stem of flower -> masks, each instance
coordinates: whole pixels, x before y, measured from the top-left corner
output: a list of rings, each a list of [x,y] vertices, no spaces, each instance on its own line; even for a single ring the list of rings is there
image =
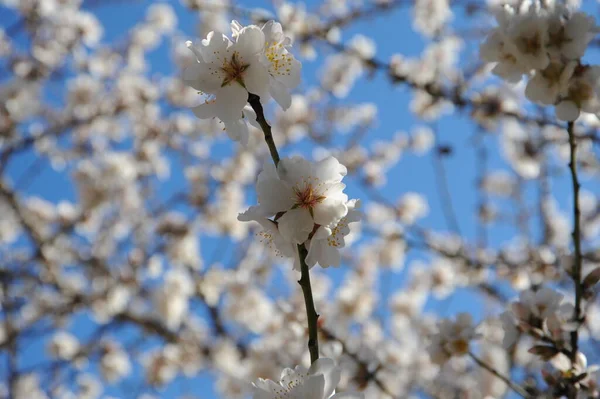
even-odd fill
[[[248,93],[248,102],[256,114],[257,115],[256,120],[259,124],[264,134],[265,141],[269,149],[272,158],[276,167],[280,160],[279,154],[273,139],[271,127],[266,120],[264,115],[264,111],[259,96],[251,93]]]
[[[469,352],[469,356],[480,366],[501,380],[506,383],[509,388],[522,397],[527,399],[531,397],[525,389],[511,381],[510,379],[499,372],[494,368],[486,363],[471,352]]]
[[[569,167],[571,176],[573,191],[573,211],[574,225],[572,235],[574,246],[574,257],[572,271],[571,275],[575,286],[575,305],[573,318],[576,323],[579,323],[581,318],[581,305],[583,293],[583,289],[581,281],[582,273],[582,258],[580,216],[579,194],[580,186],[577,170],[576,159],[576,151],[577,147],[574,129],[574,122],[569,122],[567,128],[569,138],[570,156]],[[574,363],[576,356],[578,349],[578,327],[571,334],[571,358]]]
[[[319,357],[318,340],[318,324],[317,324],[319,316],[315,309],[308,265],[306,263],[307,250],[303,243],[302,245],[298,245],[298,250],[301,268],[301,277],[298,282],[302,288],[306,307],[309,337],[308,344],[311,360],[311,364],[315,362]]]
[[[306,308],[309,338],[308,343],[308,347],[311,359],[311,364],[315,362],[319,357],[318,342],[318,327],[317,323],[319,315],[316,313],[313,296],[308,265],[306,263],[307,250],[303,243],[298,246],[298,251],[301,268],[301,277],[298,282],[302,289]],[[248,103],[250,104],[257,116],[256,120],[261,127],[274,164],[277,166],[280,160],[279,154],[275,143],[273,139],[271,127],[266,120],[263,108],[259,96],[249,93],[248,98]]]

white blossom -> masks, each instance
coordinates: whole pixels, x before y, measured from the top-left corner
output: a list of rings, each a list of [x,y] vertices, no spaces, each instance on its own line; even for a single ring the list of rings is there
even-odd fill
[[[341,181],[348,171],[334,157],[330,157],[316,163],[312,163],[300,157],[283,158],[277,167],[267,163],[258,178],[257,185],[258,206],[251,210],[267,217],[276,215],[277,229],[286,242],[301,244],[305,242],[313,231],[316,224],[331,229],[348,213],[347,197],[343,192],[345,186]]]
[[[333,360],[326,358],[320,358],[313,363],[309,369],[299,366],[294,369],[283,369],[279,383],[270,380],[258,379],[254,384],[254,394],[253,399],[292,399],[309,398],[313,399],[356,398],[364,398],[362,394],[339,393],[335,394],[335,390],[340,379],[341,375],[341,371],[335,364]]]

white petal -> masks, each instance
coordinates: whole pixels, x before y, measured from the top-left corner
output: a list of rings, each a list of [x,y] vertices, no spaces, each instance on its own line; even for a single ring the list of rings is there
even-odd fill
[[[288,89],[280,82],[272,78],[269,87],[269,93],[274,99],[281,107],[284,111],[288,109],[291,105],[292,98],[290,94]]]
[[[286,212],[278,221],[279,230],[284,239],[289,242],[297,244],[302,244],[307,240],[310,233],[313,229],[314,223],[308,210],[303,208],[298,208]]]
[[[281,73],[275,75],[275,78],[282,83],[289,89],[295,88],[300,84],[301,80],[301,76],[302,64],[297,60],[289,53],[290,63],[285,71],[281,71]]]
[[[209,93],[214,93],[219,90],[220,87],[224,78],[224,75],[220,69],[216,68],[214,64],[201,63],[197,63],[186,68],[183,73],[183,79],[186,84],[197,90]]]
[[[253,399],[273,399],[273,393],[282,388],[273,381],[269,380],[258,379],[254,384],[254,390]]]
[[[278,212],[288,211],[294,204],[293,192],[289,186],[284,182],[277,178],[267,177],[262,177],[257,181],[256,190],[259,204],[272,216]]]
[[[243,116],[242,111],[247,102],[247,93],[245,89],[236,82],[233,82],[221,88],[216,95],[217,116],[224,121],[238,120]]]
[[[318,263],[321,267],[326,268],[331,266],[335,267],[339,267],[341,263],[341,257],[338,247],[330,246],[327,238],[316,240],[313,238],[310,242],[309,251],[306,260],[307,264],[311,267]]]
[[[233,121],[223,121],[227,133],[230,138],[235,141],[239,141],[242,146],[246,147],[248,143],[249,136],[249,132],[248,127],[244,119],[238,119]]]
[[[318,358],[310,367],[308,373],[315,375],[323,375],[325,380],[324,393],[324,397],[327,398],[334,392],[340,380],[341,374],[340,370],[332,359],[326,358]]]
[[[319,375],[309,377],[305,382],[302,391],[302,395],[298,397],[309,399],[326,399],[327,397],[323,395],[325,383],[325,376]]]
[[[258,54],[264,49],[265,37],[261,29],[256,26],[252,25],[243,28],[239,31],[235,45],[235,49],[243,59],[248,60],[253,56]]]
[[[224,35],[220,33],[211,32],[208,34],[206,39],[202,40],[202,46],[195,46],[200,52],[204,61],[207,62],[211,62],[216,61],[223,58],[227,50],[233,43]]]
[[[347,168],[343,165],[334,157],[330,156],[318,162],[315,168],[315,176],[323,181],[340,181],[347,173]]]
[[[237,218],[240,221],[257,221],[260,219],[265,218],[270,215],[266,214],[265,215],[264,209],[259,206],[260,205],[250,206],[246,211],[239,214]]]
[[[199,118],[202,119],[208,119],[216,117],[217,112],[217,108],[215,103],[213,102],[207,102],[209,103],[204,103],[192,108],[193,113]]]
[[[242,25],[236,20],[232,20],[231,24],[230,25],[232,31],[232,35],[233,37],[237,37],[238,36],[240,31],[243,29],[243,25]]]
[[[302,157],[296,156],[282,159],[278,165],[277,170],[281,179],[284,180],[292,185],[295,185],[303,182],[307,177],[312,176],[313,169],[311,163]]]
[[[269,44],[274,43],[278,43],[282,41],[284,37],[282,27],[280,23],[271,20],[266,22],[262,28],[265,37],[265,41],[269,43]]]
[[[324,226],[333,227],[347,214],[348,210],[344,199],[334,199],[326,198],[325,200],[313,208],[314,223]]]
[[[244,118],[253,126],[258,129],[261,129],[260,125],[257,121],[257,116],[251,106],[247,105],[246,105],[243,110]]]
[[[248,92],[258,95],[263,101],[268,99],[262,97],[267,97],[270,76],[268,72],[264,66],[257,61],[251,63],[244,73],[244,83]]]

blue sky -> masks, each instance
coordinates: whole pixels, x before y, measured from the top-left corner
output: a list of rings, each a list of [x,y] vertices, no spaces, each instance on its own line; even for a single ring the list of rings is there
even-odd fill
[[[469,122],[468,115],[454,113],[443,117],[432,126],[437,131],[439,142],[452,147],[452,154],[443,161],[455,211],[463,235],[472,240],[476,235],[476,223],[473,215],[477,201],[475,186],[477,161],[471,142],[477,128]],[[362,142],[366,147],[378,140],[391,139],[397,131],[409,131],[417,124],[426,124],[417,120],[409,111],[410,93],[404,86],[391,86],[382,73],[377,73],[373,78],[360,80],[343,103],[374,102],[378,108],[377,124],[369,130]],[[408,8],[399,8],[380,16],[356,23],[343,31],[342,40],[349,40],[356,32],[367,36],[377,42],[377,58],[388,61],[392,54],[400,53],[406,56],[418,56],[427,42],[412,31],[412,17]],[[434,157],[430,154],[421,157],[407,153],[397,166],[388,173],[388,184],[380,191],[392,201],[405,192],[419,192],[429,199],[430,215],[423,221],[422,226],[442,230],[447,227],[435,181]],[[144,11],[152,1],[127,3],[115,2],[92,9],[105,27],[103,43],[110,43],[123,39],[130,26],[144,17]],[[42,170],[24,189],[24,194],[40,196],[49,201],[74,200],[76,195],[67,172],[53,170],[46,164]],[[160,392],[160,398],[175,398],[186,392],[195,394],[204,399],[217,399],[210,373],[202,373],[199,377],[188,380],[181,378],[168,389]],[[453,296],[450,302],[440,303],[432,300],[427,309],[449,315],[462,311],[471,311],[481,316],[482,307],[474,304],[472,294],[463,290]],[[299,92],[318,84],[319,69],[324,58],[332,50],[318,45],[319,57],[316,62],[303,62],[303,83]],[[163,43],[149,58],[152,69],[149,75],[170,74],[174,69],[168,50],[168,43]],[[178,1],[171,1],[179,17],[179,28],[185,37],[194,38],[196,30],[197,15],[186,10]],[[35,154],[27,153],[12,160],[9,172],[14,181],[20,180],[36,159]],[[22,357],[25,364],[43,364],[47,359],[42,355],[45,342],[36,342],[23,349]],[[105,393],[121,397],[130,397],[137,387],[131,382],[141,377],[141,370],[137,370],[123,385],[106,389]],[[486,137],[490,157],[489,170],[506,165],[500,154],[497,136]],[[514,228],[498,227],[490,231],[489,240],[500,244],[514,237]],[[172,176],[165,186],[164,197],[168,197],[169,190],[175,191],[183,185],[182,172],[173,164]],[[390,293],[401,287],[408,268],[398,274],[386,273],[382,276],[388,281]],[[77,320],[73,330],[78,336],[85,337],[92,333],[87,316],[82,314]],[[213,252],[218,239],[202,238],[202,251],[207,255]],[[240,6],[272,9],[268,1],[240,1]],[[14,23],[14,15],[0,8],[0,24],[5,27]],[[348,186],[349,196],[356,198],[367,197],[350,178]],[[569,194],[569,185],[565,175],[555,183],[554,189]],[[137,334],[125,328],[114,332],[126,340],[135,340]],[[308,143],[301,143],[292,150],[308,153],[315,147]],[[570,194],[560,197],[561,208],[566,210],[570,203]],[[474,56],[472,43],[468,47],[463,60],[472,60]],[[344,273],[343,269],[329,272],[338,281]],[[412,253],[407,261],[423,258],[423,254]],[[307,9],[313,9],[321,2],[309,0]],[[462,25],[465,17],[457,13],[455,23]],[[535,200],[535,190],[529,190],[531,201]],[[334,143],[343,143],[348,137],[340,137]],[[381,302],[385,303],[386,291]],[[18,40],[25,39],[22,33]]]

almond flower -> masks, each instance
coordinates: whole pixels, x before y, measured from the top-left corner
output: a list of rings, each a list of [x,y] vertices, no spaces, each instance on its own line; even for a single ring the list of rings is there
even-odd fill
[[[480,337],[476,331],[476,327],[473,323],[471,315],[467,313],[459,313],[455,321],[447,319],[441,320],[438,324],[438,333],[432,337],[431,342],[427,349],[432,362],[441,365],[445,363],[453,356],[462,356],[470,352],[470,341]]]
[[[258,206],[251,208],[251,215],[244,213],[238,219],[243,220],[274,217],[273,222],[277,223],[278,231],[285,241],[294,244],[303,244],[313,232],[321,226],[328,228],[330,232],[348,212],[347,202],[348,198],[343,192],[345,186],[341,181],[347,172],[346,167],[340,164],[336,158],[330,157],[316,163],[312,163],[300,157],[282,158],[277,168],[268,162],[258,177],[257,188]]]
[[[530,290],[524,291],[520,293],[518,301],[512,303],[507,311],[500,316],[503,324],[504,334],[503,344],[507,349],[513,346],[522,332],[532,335],[535,338],[539,338],[545,335],[557,339],[561,339],[564,333],[573,329],[570,320],[573,313],[573,305],[563,301],[563,295],[548,287],[544,287],[536,291]]]
[[[361,394],[355,393],[341,393],[335,394],[335,389],[340,380],[341,374],[340,368],[336,366],[334,361],[328,358],[320,358],[313,363],[309,369],[299,366],[294,369],[284,369],[281,375],[280,381],[277,383],[271,380],[258,379],[254,384],[254,394],[253,399],[351,399],[359,399],[365,397]]]
[[[204,40],[196,44],[189,41],[185,43],[197,57],[197,63],[187,68],[184,72],[184,80],[193,88],[208,94],[212,94],[214,98],[207,102],[194,108],[194,113],[201,118],[218,116],[220,120],[233,121],[241,118],[243,109],[247,102],[248,92],[264,97],[268,94],[269,74],[261,63],[259,57],[264,48],[264,35],[261,29],[254,25],[237,30],[235,43],[226,36],[215,32],[210,32]]]
[[[291,105],[291,96],[289,90],[295,88],[300,82],[300,73],[301,65],[288,50],[291,45],[290,39],[284,36],[280,24],[270,21],[261,28],[255,25],[243,26],[234,20],[231,24],[233,40],[220,33],[210,32],[205,39],[198,43],[186,42],[187,47],[196,55],[197,62],[184,70],[183,79],[188,85],[202,93],[207,95],[205,102],[193,108],[194,114],[201,119],[217,117],[223,122],[228,133],[231,138],[246,144],[248,136],[247,126],[244,118],[251,122],[256,116],[246,108],[249,93],[259,96],[262,102],[266,103],[272,95],[285,110]]]

